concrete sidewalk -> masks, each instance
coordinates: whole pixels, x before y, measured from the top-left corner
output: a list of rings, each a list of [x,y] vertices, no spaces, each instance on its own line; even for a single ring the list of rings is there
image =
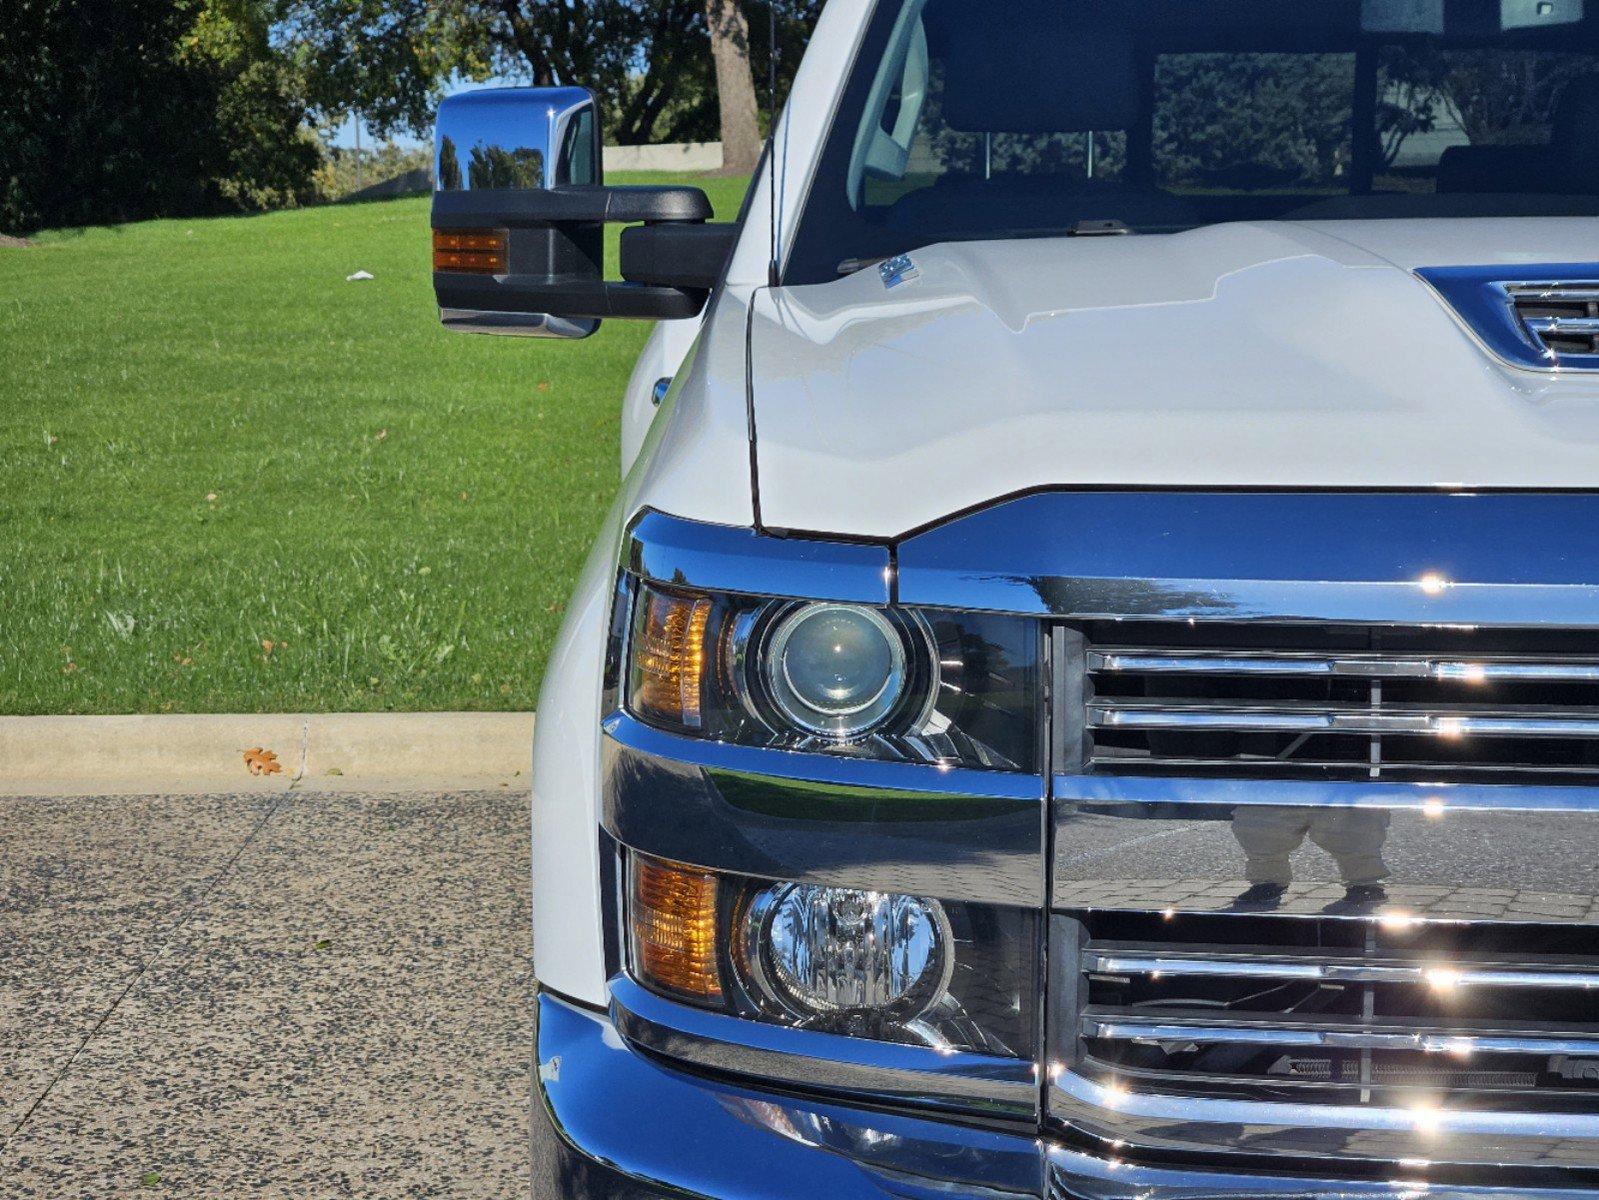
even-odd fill
[[[528,1195],[532,991],[526,798],[518,790],[384,797],[304,791],[186,797],[12,799],[5,802],[0,836],[0,1194],[15,1198],[206,1197],[514,1198]]]
[[[235,791],[273,793],[297,788],[361,793],[475,789],[529,784],[534,718],[531,713],[381,713],[194,716],[0,717],[0,796],[217,794]]]

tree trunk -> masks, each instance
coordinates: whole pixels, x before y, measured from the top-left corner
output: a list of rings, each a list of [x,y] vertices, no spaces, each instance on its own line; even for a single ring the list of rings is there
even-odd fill
[[[761,150],[758,113],[751,62],[748,25],[738,0],[704,0],[716,70],[725,171],[739,173],[752,172],[757,165]]]

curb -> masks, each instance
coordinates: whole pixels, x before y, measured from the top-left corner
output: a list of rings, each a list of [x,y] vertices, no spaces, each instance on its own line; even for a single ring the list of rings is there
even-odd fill
[[[0,796],[133,795],[303,791],[411,792],[530,785],[533,713],[493,714],[385,714],[75,717],[0,717]],[[245,755],[261,749],[255,774]]]

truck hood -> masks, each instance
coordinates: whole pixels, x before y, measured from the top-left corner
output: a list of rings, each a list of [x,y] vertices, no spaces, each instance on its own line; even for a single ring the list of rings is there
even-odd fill
[[[1502,364],[1414,272],[1423,267],[1599,262],[1599,220],[1541,219],[1234,224],[1169,235],[948,244],[916,252],[910,277],[890,288],[875,267],[832,283],[761,292],[751,321],[752,400],[760,519],[771,528],[890,538],[1008,495],[1044,487],[1360,489],[1599,488],[1599,373],[1539,373]]]

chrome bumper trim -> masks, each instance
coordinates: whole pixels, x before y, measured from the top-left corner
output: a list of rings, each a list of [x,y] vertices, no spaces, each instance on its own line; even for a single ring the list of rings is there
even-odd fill
[[[1044,1193],[1043,1151],[1037,1137],[805,1099],[699,1077],[634,1050],[605,1016],[572,1005],[546,993],[538,996],[537,1092],[542,1101],[534,1113],[534,1195],[541,1200],[650,1200],[667,1195],[716,1200],[790,1200],[797,1196],[845,1200],[905,1200],[909,1197],[960,1196],[1004,1200],[1038,1200]]]
[[[650,1051],[707,1070],[810,1092],[828,1093],[860,1101],[897,1104],[1033,1122],[1037,1118],[1040,1093],[1036,1064],[1029,1061],[864,1040],[770,1025],[697,1009],[658,997],[631,980],[620,976],[611,983],[613,1022],[626,1041]]]
[[[620,712],[604,721],[603,768],[604,823],[608,833],[633,850],[697,866],[751,876],[927,895],[943,899],[1037,908],[1043,906],[1043,852],[1046,811],[1043,777],[737,746],[664,733]]]

